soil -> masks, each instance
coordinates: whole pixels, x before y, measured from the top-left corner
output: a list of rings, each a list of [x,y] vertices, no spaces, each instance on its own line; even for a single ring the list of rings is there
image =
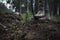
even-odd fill
[[[51,20],[47,21],[49,20],[42,20],[44,21],[38,20],[32,20],[31,22],[27,23],[24,25],[22,25],[20,21],[20,17],[15,16],[17,15],[11,14],[0,14],[0,40],[60,40],[60,23],[58,22],[56,22]]]

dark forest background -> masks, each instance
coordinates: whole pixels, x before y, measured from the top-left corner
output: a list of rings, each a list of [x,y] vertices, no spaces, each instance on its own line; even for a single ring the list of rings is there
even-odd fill
[[[60,40],[60,0],[0,0],[0,40]]]

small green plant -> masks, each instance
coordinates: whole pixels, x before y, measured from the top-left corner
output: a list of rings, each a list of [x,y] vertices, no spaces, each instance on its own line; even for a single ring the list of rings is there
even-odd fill
[[[31,21],[32,15],[32,13],[30,12],[26,12],[22,14],[21,13],[22,21],[21,19],[22,24],[26,24],[26,23]]]

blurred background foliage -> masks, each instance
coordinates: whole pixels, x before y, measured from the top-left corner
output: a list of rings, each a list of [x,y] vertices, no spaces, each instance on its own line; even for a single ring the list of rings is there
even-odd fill
[[[7,0],[3,0],[2,2],[0,1],[1,2],[0,5],[0,40],[34,40],[32,39],[37,40],[54,40],[52,39],[57,40],[55,38],[59,37],[58,38],[60,37],[60,24],[55,22],[60,22],[60,0],[8,0],[8,3],[7,1]],[[37,20],[40,18],[44,18],[42,17],[46,17],[47,19],[47,20],[45,20],[44,19],[42,23],[41,20]],[[45,15],[35,16],[35,14],[43,14],[43,11]],[[49,20],[51,21],[48,21],[49,16],[51,18]],[[14,9],[15,9],[15,12],[11,11]],[[9,8],[8,10],[7,5],[8,4]],[[46,23],[44,22],[45,21],[47,21],[47,22]],[[36,18],[37,16],[38,18],[38,19]],[[6,6],[5,4],[6,2]],[[57,39],[59,40],[60,40],[60,39]],[[39,12],[40,11],[42,12]],[[24,25],[25,24],[27,25]]]

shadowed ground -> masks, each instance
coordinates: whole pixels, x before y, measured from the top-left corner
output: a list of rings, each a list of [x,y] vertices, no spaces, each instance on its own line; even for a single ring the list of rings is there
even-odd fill
[[[29,23],[25,24],[27,25],[22,26],[19,18],[21,18],[16,16],[17,15],[11,14],[13,15],[9,14],[0,14],[0,40],[60,40],[60,23],[59,22],[55,22],[48,20],[50,21],[44,20],[44,23],[42,20],[42,22],[38,20],[33,20]],[[46,21],[46,22],[45,23],[45,21]]]

